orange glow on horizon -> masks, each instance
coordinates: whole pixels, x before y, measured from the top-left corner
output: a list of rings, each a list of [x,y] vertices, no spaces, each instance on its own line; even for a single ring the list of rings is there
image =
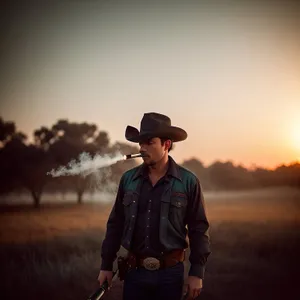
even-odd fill
[[[299,156],[300,154],[300,123],[299,126],[295,126],[292,133],[292,141],[297,150],[299,150]]]

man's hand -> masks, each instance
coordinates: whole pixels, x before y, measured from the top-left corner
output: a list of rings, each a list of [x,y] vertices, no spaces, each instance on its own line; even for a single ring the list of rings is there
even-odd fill
[[[194,276],[188,276],[187,282],[188,294],[187,300],[195,299],[196,298],[200,295],[202,287],[203,287],[203,283],[201,278]]]
[[[99,277],[98,275],[98,280],[100,284],[100,287],[107,279],[108,283],[108,288],[109,290],[112,284],[113,271],[112,273],[112,271],[100,270]]]

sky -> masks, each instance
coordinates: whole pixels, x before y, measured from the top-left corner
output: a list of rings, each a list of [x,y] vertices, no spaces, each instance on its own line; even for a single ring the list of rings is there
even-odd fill
[[[193,157],[208,165],[217,160],[228,161],[248,167],[257,166],[273,168],[283,163],[289,163],[300,159],[300,10],[297,1],[176,1],[141,1],[54,0],[50,1],[7,1],[1,8],[1,24],[0,116],[7,121],[14,121],[19,129],[31,137],[34,130],[44,125],[50,127],[59,119],[67,119],[73,122],[88,122],[97,124],[100,130],[108,131],[112,143],[116,141],[126,142],[124,134],[127,124],[139,128],[143,113],[152,111],[166,114],[171,118],[172,124],[187,130],[188,139],[176,144],[172,155],[179,163]]]

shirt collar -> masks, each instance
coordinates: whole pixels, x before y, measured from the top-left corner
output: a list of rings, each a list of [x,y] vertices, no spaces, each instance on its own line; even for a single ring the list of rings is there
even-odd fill
[[[182,180],[180,174],[178,165],[170,155],[169,158],[169,166],[166,174],[167,178],[170,177],[174,177],[180,180]],[[141,176],[145,178],[146,177],[148,176],[147,167],[144,163],[141,165],[140,165],[135,174],[133,178],[133,180],[134,180]]]

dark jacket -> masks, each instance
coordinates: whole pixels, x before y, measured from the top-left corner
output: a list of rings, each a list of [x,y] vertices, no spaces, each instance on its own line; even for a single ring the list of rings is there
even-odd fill
[[[189,275],[196,276],[204,278],[205,267],[207,259],[210,254],[209,227],[209,223],[206,216],[204,199],[199,179],[190,171],[176,164],[174,160],[169,156],[170,165],[169,180],[165,186],[163,194],[161,198],[159,231],[160,241],[166,252],[175,249],[185,249],[190,245],[190,255],[189,259],[191,264]],[[124,173],[120,181],[117,197],[107,223],[107,229],[105,239],[103,240],[101,253],[102,261],[101,270],[112,270],[112,266],[121,245],[126,249],[130,250],[138,209],[139,191],[141,183],[141,176],[144,169],[144,165],[140,165]],[[189,245],[187,241],[188,236]]]

